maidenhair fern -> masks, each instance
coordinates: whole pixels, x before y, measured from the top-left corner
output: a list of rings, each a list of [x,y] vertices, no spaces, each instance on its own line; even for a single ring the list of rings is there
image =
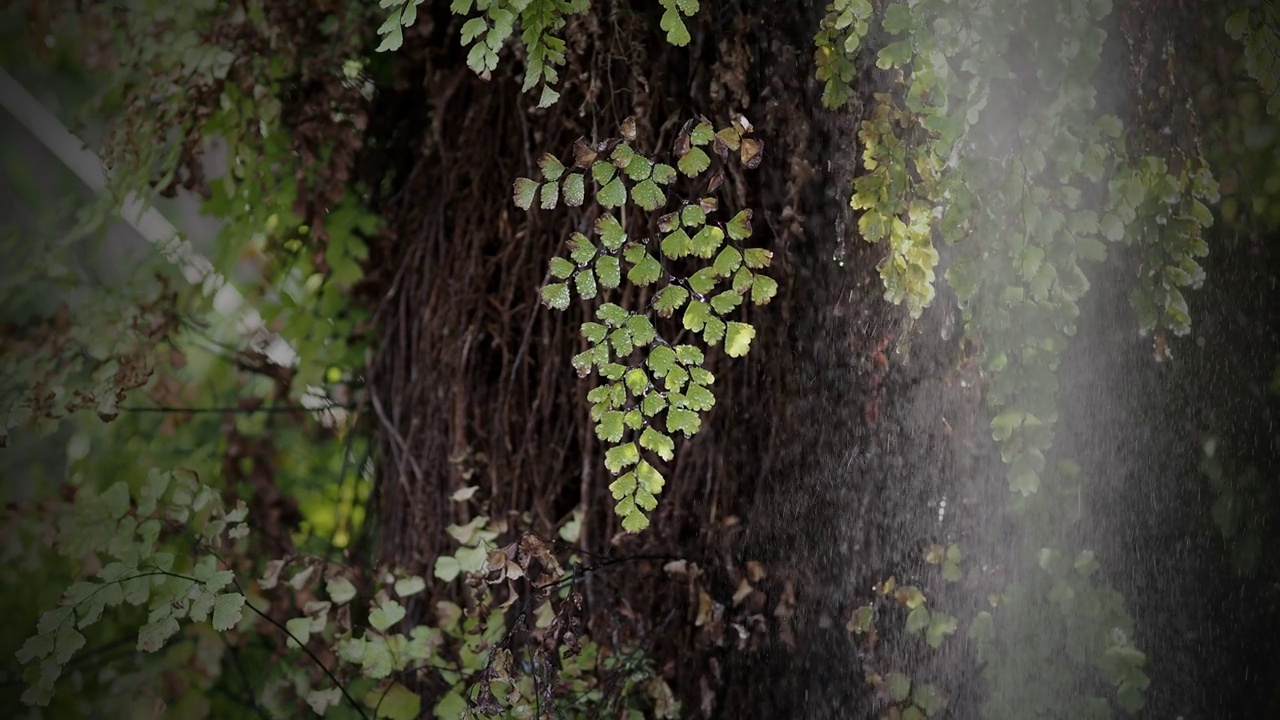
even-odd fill
[[[699,0],[658,0],[664,9],[660,24],[661,29],[667,33],[667,40],[673,45],[682,47],[688,44],[691,38],[684,22],[684,17],[690,17],[699,11]]]
[[[488,81],[498,65],[500,50],[519,27],[520,41],[524,47],[526,65],[522,90],[528,92],[541,86],[538,107],[545,108],[558,101],[559,94],[554,87],[559,78],[557,67],[565,64],[565,42],[558,34],[566,24],[565,16],[585,14],[590,9],[590,0],[451,0],[450,9],[453,14],[468,17],[460,29],[461,45],[468,49],[467,65],[479,76]],[[378,32],[382,39],[376,51],[394,51],[403,46],[403,30],[415,24],[421,0],[380,0],[380,7],[389,12]],[[668,41],[677,46],[687,45],[691,38],[684,20],[699,11],[699,0],[659,0],[664,10],[660,23]]]
[[[1266,111],[1273,116],[1280,116],[1280,10],[1274,0],[1263,0],[1251,8],[1240,8],[1227,19],[1226,30],[1235,39],[1243,42],[1245,53],[1245,69],[1260,85],[1266,99]]]
[[[59,524],[60,551],[68,558],[96,557],[101,561],[97,571],[72,584],[62,596],[59,607],[42,614],[36,634],[27,640],[16,657],[27,669],[24,677],[30,685],[22,697],[24,703],[43,706],[52,698],[55,685],[68,661],[86,642],[83,631],[103,618],[104,610],[124,605],[149,607],[147,619],[137,633],[137,650],[154,653],[179,631],[181,622],[211,622],[215,630],[226,631],[240,623],[246,598],[234,585],[234,574],[219,563],[214,553],[225,544],[247,536],[247,509],[242,502],[230,512],[224,509],[219,493],[188,472],[153,472],[133,491],[121,480],[97,496],[82,489],[71,511]],[[185,535],[199,551],[197,558],[183,558],[168,550],[162,538]]]
[[[969,337],[979,349],[987,379],[986,398],[995,413],[990,427],[1006,464],[1013,509],[1026,521],[1028,543],[1023,561],[1033,566],[1037,557],[1069,557],[1088,551],[1071,547],[1069,503],[1077,501],[1087,482],[1069,461],[1047,465],[1057,421],[1058,366],[1076,327],[1080,302],[1089,286],[1083,267],[1107,259],[1107,242],[1125,242],[1138,248],[1139,276],[1133,298],[1144,331],[1166,329],[1183,334],[1189,322],[1181,289],[1198,284],[1201,274],[1195,260],[1206,252],[1201,232],[1212,220],[1204,203],[1217,198],[1212,179],[1193,158],[1174,172],[1160,158],[1131,156],[1120,119],[1095,112],[1094,82],[1106,34],[1099,26],[1111,13],[1110,1],[1064,2],[984,0],[961,7],[943,0],[888,3],[875,12],[862,0],[833,1],[816,39],[817,77],[826,83],[825,102],[835,108],[848,101],[860,58],[873,53],[875,67],[889,83],[876,95],[859,132],[862,166],[854,184],[851,205],[862,212],[858,226],[865,239],[886,246],[880,269],[886,297],[916,317],[934,300],[935,237],[956,247],[945,279],[956,294]],[[1116,595],[1083,572],[1036,590],[1038,581],[1010,587],[1011,602],[994,615],[1003,642],[1019,643],[1037,630],[1024,620],[1049,612],[1078,613],[1081,604],[1110,603],[1108,613],[1091,617],[1089,629],[1062,633],[1064,647],[1082,666],[1095,665],[1115,684],[1112,700],[1128,711],[1142,705],[1141,654],[1125,643],[1106,643],[1107,634],[1128,621]],[[1109,700],[1068,694],[1028,676],[1061,658],[1048,655],[987,665],[988,682],[1001,689],[1029,686],[1015,712],[995,701],[987,708],[990,717],[1011,717],[1042,710],[1085,716]],[[1015,46],[1033,72],[1008,64]],[[878,49],[862,45],[874,28],[884,40]],[[1118,665],[1113,650],[1122,646],[1130,664]],[[1086,646],[1068,643],[1073,633],[1091,638]]]
[[[571,168],[548,153],[539,160],[543,181],[521,178],[514,182],[513,199],[521,209],[583,205],[588,181],[602,210],[593,227],[594,239],[576,231],[567,240],[568,257],[553,257],[549,265],[550,282],[540,290],[543,304],[558,311],[568,307],[572,293],[587,302],[626,283],[650,289],[642,306],[626,308],[609,301],[596,307],[596,322],[583,323],[581,333],[591,347],[571,360],[581,378],[597,370],[604,382],[587,394],[598,437],[609,446],[603,462],[617,478],[610,486],[626,531],[644,530],[666,480],[657,463],[674,459],[675,433],[692,436],[701,428],[701,414],[714,406],[713,376],[704,366],[704,348],[722,343],[731,358],[746,355],[756,331],[750,324],[729,319],[746,300],[763,306],[777,294],[777,282],[759,272],[770,264],[772,252],[744,246],[752,234],[752,211],[745,208],[721,223],[712,218],[720,209],[715,193],[724,180],[723,167],[703,180],[713,164],[712,153],[723,163],[732,157],[749,170],[759,166],[763,146],[744,117],[717,132],[706,118],[688,122],[675,140],[673,166],[663,157],[646,155],[635,147],[634,121],[624,122],[622,136],[593,144],[578,140]],[[679,174],[687,177],[700,190],[689,199],[669,197]],[[651,219],[658,234],[641,237],[628,234],[628,225],[647,230]],[[681,324],[664,333],[662,323],[679,313]],[[690,334],[688,342],[680,342],[682,330]]]

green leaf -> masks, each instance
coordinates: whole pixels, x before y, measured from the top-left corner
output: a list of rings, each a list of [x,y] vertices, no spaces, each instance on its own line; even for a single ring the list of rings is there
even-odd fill
[[[705,259],[711,259],[722,244],[724,237],[724,231],[713,225],[706,225],[692,239],[690,243],[690,251],[693,255]]]
[[[637,478],[635,472],[627,472],[619,477],[610,484],[609,489],[615,500],[630,496],[634,493],[637,487]]]
[[[401,684],[397,682],[384,689],[374,688],[367,693],[363,699],[364,705],[371,709],[377,708],[377,718],[391,720],[416,720],[421,712],[421,697]]]
[[[654,163],[639,153],[636,153],[631,156],[624,169],[625,174],[634,182],[642,182],[650,179],[654,167]]]
[[[289,647],[295,647],[302,646],[307,644],[310,638],[312,620],[308,617],[290,618],[285,624],[286,629],[292,637],[289,641]]]
[[[584,322],[581,327],[580,332],[583,337],[593,344],[598,344],[603,341],[608,331],[606,327],[600,324],[592,322]]]
[[[668,345],[657,345],[651,349],[647,358],[646,363],[653,373],[655,377],[662,378],[666,376],[676,362],[676,353]]]
[[[948,701],[946,694],[940,689],[933,685],[925,683],[916,683],[912,693],[912,700],[927,716],[932,717],[940,715],[945,708]]]
[[[246,600],[245,596],[237,592],[235,593],[225,593],[217,596],[213,610],[212,623],[214,630],[221,632],[229,630],[239,623],[242,617],[243,607]]]
[[[455,689],[445,694],[433,708],[432,712],[434,717],[440,720],[455,720],[465,717],[469,711],[468,703]]]
[[[137,650],[143,652],[155,652],[162,648],[167,640],[179,631],[180,627],[176,619],[167,616],[145,624],[140,629]]]
[[[613,151],[611,157],[612,164],[617,168],[624,169],[628,167],[630,163],[637,155],[628,143],[623,142],[617,145]]]
[[[723,316],[730,313],[741,304],[744,297],[731,289],[715,295],[710,302],[713,310],[719,315]]]
[[[968,639],[978,642],[989,642],[994,636],[994,630],[993,617],[990,612],[983,611],[976,614],[970,625],[967,635]]]
[[[736,241],[740,241],[749,238],[752,234],[752,224],[753,212],[749,209],[744,209],[735,215],[726,225],[726,229],[730,238]]]
[[[770,265],[773,255],[771,251],[761,248],[749,248],[744,251],[744,261],[747,267],[753,269],[763,269]]]
[[[647,461],[641,460],[637,467],[637,476],[639,487],[650,494],[655,495],[661,492],[665,484],[665,479],[662,474]]]
[[[27,638],[22,647],[16,654],[18,661],[24,665],[49,655],[54,651],[55,632],[45,632]]]
[[[666,203],[666,197],[662,190],[652,179],[641,181],[632,188],[631,195],[634,202],[646,211],[654,211]]]
[[[769,303],[772,298],[776,296],[778,288],[777,282],[771,278],[763,275],[755,275],[751,287],[751,299],[757,305],[764,305]]]
[[[662,269],[660,264],[649,254],[645,253],[642,260],[638,263],[634,265],[628,273],[627,277],[629,281],[637,285],[644,286],[654,283],[662,276]]]
[[[558,181],[565,172],[565,167],[555,156],[549,153],[545,153],[539,158],[538,164],[546,181],[553,182]]]
[[[623,529],[630,533],[637,533],[645,529],[649,526],[649,521],[647,517],[637,509],[633,509],[632,511],[622,516],[622,525]],[[685,37],[687,44],[687,34]],[[677,45],[683,43],[673,43]]]
[[[675,168],[665,164],[659,163],[654,165],[650,178],[655,182],[660,184],[667,185],[673,182],[677,175]]]
[[[923,605],[919,605],[909,613],[906,622],[906,631],[910,634],[915,634],[927,628],[930,623],[930,614],[927,608]]]
[[[689,177],[695,177],[705,171],[710,167],[710,159],[707,155],[701,148],[693,147],[689,152],[679,159],[677,166],[681,173]]]
[[[616,256],[610,255],[602,255],[597,260],[595,268],[600,285],[609,289],[613,289],[618,287],[621,281],[621,274],[619,261]]]
[[[713,291],[717,283],[719,276],[715,271],[713,267],[704,267],[696,272],[688,278],[688,283],[691,290],[701,295],[706,295]]]
[[[689,410],[674,408],[669,408],[667,412],[666,428],[669,433],[683,432],[686,437],[690,437],[698,432],[700,428],[700,419],[697,413]]]
[[[678,228],[664,238],[661,244],[661,249],[664,255],[670,259],[679,259],[689,254],[691,250],[691,239],[682,228]]]
[[[682,389],[689,378],[690,372],[677,365],[670,368],[665,377],[665,384],[666,390],[670,393],[678,392]]]
[[[706,302],[699,301],[691,301],[688,305],[683,316],[683,328],[699,333],[704,327],[707,321],[710,317],[710,309]]]
[[[914,53],[913,43],[912,39],[908,39],[888,44],[880,50],[877,57],[876,66],[883,70],[900,67],[910,61]]]
[[[581,233],[575,232],[571,234],[568,242],[570,249],[570,257],[579,267],[588,264],[596,255],[596,247],[586,236]]]
[[[645,511],[651,511],[657,508],[657,501],[655,496],[645,488],[642,487],[637,489],[634,499],[635,505],[639,508]]]
[[[660,317],[668,318],[685,303],[689,295],[686,289],[677,285],[668,285],[659,292],[654,301],[654,307]]]
[[[626,328],[630,334],[633,345],[640,347],[645,346],[652,342],[656,337],[656,330],[651,322],[646,316],[639,314],[633,314],[626,322]]]
[[[856,609],[846,628],[850,632],[857,634],[864,634],[872,630],[875,616],[874,607],[870,605],[865,605]]]
[[[476,17],[467,21],[461,28],[461,44],[464,46],[469,45],[479,36],[484,33],[489,29],[486,20],[482,17]]]
[[[394,600],[389,599],[372,609],[369,614],[369,622],[371,627],[380,632],[385,632],[404,618],[406,614],[406,609]]]
[[[716,272],[723,277],[728,277],[740,267],[742,263],[742,254],[738,249],[732,246],[725,246],[716,258],[713,265]]]
[[[97,500],[105,516],[113,520],[117,520],[121,518],[128,512],[130,501],[128,486],[124,481],[118,481],[110,486]]]
[[[542,210],[554,210],[559,199],[559,187],[556,183],[550,182],[543,185],[543,192],[541,192],[541,201],[539,205]]]
[[[666,38],[671,45],[682,47],[688,44],[691,38],[680,15],[674,7],[670,7],[662,16],[659,27],[667,33]]]
[[[947,614],[936,611],[932,613],[926,635],[926,639],[929,645],[935,649],[939,648],[944,638],[956,632],[957,626],[956,618]]]
[[[399,597],[407,597],[421,592],[426,589],[426,584],[424,579],[419,576],[410,576],[397,579],[394,585],[394,590]]]
[[[549,272],[553,278],[563,280],[568,278],[576,271],[576,266],[566,259],[557,256],[551,259],[549,266]]]
[[[1122,219],[1114,212],[1108,212],[1102,219],[1100,225],[1100,231],[1107,239],[1113,242],[1118,242],[1124,239],[1125,235],[1125,225]]]
[[[633,368],[626,373],[624,380],[627,387],[634,396],[638,396],[645,392],[649,385],[649,380],[648,376],[642,368]]]
[[[403,44],[403,37],[402,28],[399,23],[393,18],[389,18],[387,23],[394,23],[386,32],[382,41],[375,50],[375,52],[393,52],[399,50]],[[388,27],[384,23],[384,27]]]
[[[570,297],[567,284],[563,283],[557,283],[553,284],[549,284],[542,289],[540,296],[543,304],[549,308],[559,310],[565,310],[568,306]]]
[[[667,404],[666,398],[658,392],[650,392],[645,394],[641,402],[641,409],[644,415],[650,417],[654,416],[666,408]]]
[[[587,267],[579,271],[575,278],[575,282],[576,288],[581,298],[585,300],[589,300],[595,298],[598,290],[594,272],[591,268]]]
[[[680,221],[684,226],[692,228],[698,228],[704,225],[707,219],[707,214],[700,204],[692,203],[683,208],[680,212]]]
[[[548,85],[543,87],[539,98],[538,105],[539,108],[547,108],[554,104],[559,98],[559,93],[554,90],[551,86]]]
[[[634,442],[610,448],[606,453],[605,458],[605,465],[612,473],[617,474],[624,469],[633,465],[639,460],[639,452]]]
[[[726,332],[725,349],[727,354],[732,357],[743,357],[749,350],[751,341],[755,336],[755,328],[749,324],[738,322],[730,322]]]
[[[539,186],[539,183],[528,178],[517,178],[514,183],[513,188],[513,201],[519,208],[526,211],[530,209]]]
[[[628,356],[634,348],[630,337],[630,333],[624,328],[619,328],[610,335],[610,342],[617,356],[621,358]],[[625,371],[625,367],[619,365],[616,372],[607,367],[602,369],[602,374],[611,379],[616,379]]]
[[[626,201],[627,196],[625,186],[620,178],[615,178],[600,189],[596,197],[600,205],[607,209],[613,209],[622,206]]]
[[[886,6],[882,21],[882,25],[885,31],[891,34],[897,35],[910,28],[912,23],[910,9],[904,4],[898,3],[894,3]]]
[[[56,634],[52,659],[59,665],[65,665],[71,660],[75,653],[87,643],[85,637],[75,629],[73,625],[69,623],[59,628]]]
[[[627,238],[625,231],[617,219],[610,214],[604,214],[598,218],[595,224],[595,229],[600,238],[602,245],[611,251],[615,251],[623,245]]]
[[[1225,30],[1234,40],[1241,40],[1249,31],[1249,24],[1250,10],[1247,8],[1240,8],[1232,13],[1228,18],[1225,24]]]
[[[690,383],[684,396],[687,407],[692,410],[701,411],[709,410],[714,406],[715,400],[714,396],[707,388],[695,383]]]
[[[885,674],[885,686],[894,702],[902,702],[906,700],[910,693],[911,681],[907,675],[897,672]]]
[[[671,461],[674,457],[674,441],[668,436],[655,430],[650,426],[643,431],[639,440],[641,447],[653,452],[665,461]]]
[[[577,207],[581,206],[585,198],[585,183],[583,174],[579,173],[571,173],[566,178],[563,184],[562,191],[563,198],[566,205],[572,207]]]
[[[603,186],[609,183],[615,177],[617,170],[611,163],[604,161],[598,161],[591,165],[592,175],[597,184]]]
[[[705,145],[711,142],[715,136],[715,132],[713,127],[709,122],[701,121],[692,130],[690,134],[690,141],[692,145],[699,146]]]
[[[726,328],[725,323],[717,317],[708,317],[703,332],[703,338],[706,343],[710,345],[716,345],[724,337]]]
[[[438,579],[445,582],[450,582],[459,576],[461,570],[461,566],[457,559],[452,556],[441,556],[436,559],[433,575]]]
[[[348,579],[341,577],[336,577],[327,581],[326,587],[326,591],[331,601],[338,605],[342,605],[348,602],[354,598],[356,594],[356,588]]]
[[[614,303],[604,303],[597,311],[597,315],[598,319],[603,320],[606,325],[613,328],[622,326],[630,316],[630,313]]]

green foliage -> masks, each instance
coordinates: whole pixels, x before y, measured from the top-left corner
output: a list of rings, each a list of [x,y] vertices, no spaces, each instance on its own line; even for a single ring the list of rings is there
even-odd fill
[[[35,635],[29,638],[18,653],[18,660],[28,667],[24,676],[30,685],[22,700],[31,705],[48,705],[63,668],[86,643],[82,631],[101,620],[107,608],[148,605],[147,621],[137,631],[137,650],[156,653],[180,630],[180,621],[211,622],[214,630],[229,631],[241,621],[245,597],[233,587],[234,573],[221,567],[213,552],[247,535],[247,509],[242,503],[232,511],[225,511],[218,493],[188,472],[164,473],[152,471],[144,482],[131,486],[120,480],[100,494],[84,489],[58,526],[61,551],[70,559],[94,558],[100,570],[74,583],[64,592],[58,608],[43,614]],[[199,560],[192,560],[156,546],[177,533],[198,552]]]
[[[453,14],[470,18],[461,25],[460,35],[461,45],[468,48],[467,65],[482,78],[488,81],[497,67],[502,46],[520,29],[519,38],[526,64],[522,90],[528,92],[540,87],[538,108],[546,108],[558,101],[560,94],[553,88],[559,79],[558,67],[565,64],[565,41],[560,36],[568,16],[586,14],[591,7],[590,0],[451,0],[450,9]],[[377,52],[396,51],[403,46],[403,30],[417,21],[418,7],[424,0],[379,0],[380,7],[389,12],[378,32],[382,39]],[[677,46],[687,45],[691,38],[683,19],[695,14],[699,8],[699,0],[659,0],[665,10],[660,25],[667,34],[668,41]],[[642,196],[652,191],[654,186],[641,186]],[[516,202],[527,209],[529,203]]]
[[[874,10],[870,0],[835,0],[827,7],[827,12],[815,37],[815,63],[817,79],[824,83],[823,103],[829,108],[842,107],[853,94],[852,84],[857,71],[855,64],[864,39],[869,31]]]
[[[1094,89],[1111,3],[1043,3],[991,0],[964,8],[939,0],[889,4],[873,14],[869,3],[833,2],[817,38],[817,77],[826,83],[825,101],[833,108],[846,103],[859,63],[872,63],[888,89],[876,94],[859,131],[862,164],[850,198],[864,238],[887,248],[879,268],[888,301],[903,305],[916,319],[935,298],[936,238],[955,248],[946,279],[959,301],[967,337],[977,346],[986,376],[992,435],[1007,466],[1012,508],[1028,539],[1020,561],[1034,567],[1036,548],[1067,548],[1067,527],[1087,479],[1073,463],[1047,468],[1057,420],[1058,364],[1074,333],[1081,300],[1089,287],[1084,268],[1107,259],[1107,242],[1124,242],[1138,248],[1138,280],[1132,298],[1143,332],[1186,334],[1190,321],[1182,291],[1202,282],[1203,230],[1214,221],[1206,203],[1217,202],[1217,185],[1198,157],[1174,163],[1130,149],[1121,120],[1095,111]],[[1108,665],[1110,631],[1128,622],[1119,598],[1099,581],[1078,575],[1010,586],[1008,604],[964,623],[920,605],[911,608],[905,627],[933,645],[966,625],[982,642],[981,657],[990,658],[990,642],[1004,643],[1000,661],[989,662],[985,673],[992,688],[988,717],[1088,717],[1113,701],[1075,697],[1065,690],[1091,671],[1105,674],[1115,703],[1130,712],[1140,704],[1146,678]],[[938,545],[925,559],[942,570],[944,583],[959,580],[961,553]],[[1034,679],[1067,652],[1080,673],[1065,673],[1062,687]],[[1048,606],[1062,609],[1062,626],[1034,626]],[[864,40],[877,22],[884,41],[879,48],[864,47]],[[1015,67],[1006,60],[1014,40],[1026,57]],[[1029,651],[1034,638],[1056,638]]]
[[[673,45],[682,47],[688,44],[691,39],[683,18],[692,16],[699,11],[699,0],[658,0],[664,9],[660,23],[661,29],[667,33],[667,41]]]
[[[601,703],[618,701],[637,713],[654,704],[670,709],[671,691],[640,655],[630,651],[605,653],[580,629],[570,575],[542,541],[528,534],[500,546],[494,542],[508,531],[506,523],[481,516],[448,532],[460,545],[453,555],[438,557],[434,576],[445,582],[465,575],[474,593],[468,610],[448,601],[436,601],[434,623],[409,626],[405,605],[430,587],[424,578],[391,569],[367,573],[313,556],[266,560],[255,583],[237,580],[238,569],[255,563],[250,559],[255,538],[246,524],[248,509],[242,501],[231,512],[223,509],[221,494],[186,471],[151,473],[143,483],[115,483],[101,493],[82,489],[57,522],[60,552],[98,571],[84,574],[64,591],[58,608],[45,613],[17,656],[29,685],[22,701],[43,707],[53,699],[56,682],[86,644],[87,629],[136,605],[147,608],[133,629],[138,652],[156,654],[204,626],[224,635],[250,630],[256,617],[266,622],[256,627],[277,635],[285,661],[267,678],[259,701],[276,715],[295,716],[306,708],[321,716],[344,704],[366,718],[417,718],[428,703],[396,679],[408,672],[430,673],[447,687],[431,708],[431,716],[451,720],[470,708],[476,717],[515,718],[540,699],[572,717],[592,717]],[[563,689],[541,695],[509,640],[508,609],[519,602],[518,629],[536,639],[530,646],[543,667],[559,667]],[[622,688],[606,698],[599,679],[622,676]],[[323,647],[337,662],[322,666],[315,652]],[[270,617],[281,602],[296,615],[281,618]],[[535,583],[523,599],[515,584],[526,579]],[[508,598],[497,604],[493,589],[505,586]],[[455,502],[467,502],[475,491],[456,495]]]
[[[1273,116],[1280,117],[1280,9],[1273,0],[1264,0],[1253,7],[1243,7],[1235,11],[1226,21],[1226,29],[1231,37],[1242,42],[1245,52],[1245,69],[1257,81],[1263,91],[1266,103],[1266,111]]]
[[[580,330],[589,347],[571,360],[581,378],[595,370],[604,381],[587,394],[598,438],[606,444],[605,466],[616,478],[610,486],[623,527],[630,532],[644,530],[666,480],[659,467],[674,458],[674,434],[691,437],[701,428],[701,415],[714,406],[713,376],[704,366],[704,348],[723,342],[726,354],[738,358],[748,353],[756,330],[749,324],[728,319],[747,297],[760,306],[775,297],[778,283],[757,271],[768,266],[773,255],[765,249],[741,247],[752,236],[751,211],[744,209],[722,224],[710,218],[720,207],[713,194],[723,181],[723,168],[702,186],[700,178],[713,164],[707,148],[723,163],[732,155],[748,170],[759,165],[763,148],[744,117],[717,132],[706,118],[686,123],[673,146],[675,168],[658,155],[648,156],[634,147],[634,123],[624,123],[622,137],[591,144],[579,139],[571,168],[549,154],[539,160],[543,182],[521,177],[513,183],[513,201],[523,209],[531,209],[535,193],[549,199],[542,209],[555,208],[557,196],[581,198],[588,173],[596,188],[595,201],[605,210],[594,223],[595,240],[575,231],[567,240],[568,258],[554,257],[547,268],[552,280],[539,291],[545,307],[566,310],[573,291],[585,302],[620,289],[625,265],[627,283],[640,287],[656,286],[647,306],[629,309],[607,301],[596,307],[596,322],[585,322]],[[698,184],[699,192],[670,211],[678,170]],[[636,237],[612,211],[621,208],[623,217],[642,219],[633,226],[648,230],[643,218],[653,218],[657,236]],[[674,341],[680,328],[690,333],[692,343]],[[680,313],[680,325],[662,322]],[[712,262],[692,263],[689,257]],[[628,198],[635,211],[627,212]]]

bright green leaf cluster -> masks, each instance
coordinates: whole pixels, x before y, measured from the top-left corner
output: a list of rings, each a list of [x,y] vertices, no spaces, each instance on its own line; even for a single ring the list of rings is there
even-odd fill
[[[842,107],[853,94],[853,83],[857,70],[854,62],[869,30],[874,10],[870,0],[834,0],[828,7],[827,12],[815,37],[816,52],[814,57],[817,79],[824,83],[823,104],[832,109]]]
[[[595,201],[603,209],[589,235],[573,232],[567,242],[567,255],[549,260],[549,281],[540,291],[541,302],[550,309],[566,310],[574,292],[585,302],[620,288],[624,281],[638,287],[656,286],[646,307],[629,310],[609,301],[597,306],[596,320],[582,324],[581,335],[590,346],[571,360],[581,378],[597,370],[603,382],[588,394],[598,437],[606,444],[605,466],[617,478],[611,486],[624,529],[634,533],[645,528],[665,481],[658,464],[674,460],[674,434],[693,435],[701,428],[701,414],[713,407],[712,374],[704,368],[704,351],[696,344],[672,344],[655,324],[679,314],[679,326],[708,347],[723,343],[729,357],[747,355],[756,330],[749,324],[728,319],[749,298],[755,305],[766,305],[778,292],[777,282],[761,273],[773,259],[769,250],[742,246],[752,236],[752,212],[744,209],[723,223],[713,220],[720,203],[712,194],[723,181],[723,169],[717,171],[696,200],[678,200],[678,207],[668,210],[679,174],[696,181],[712,167],[714,155],[725,163],[731,154],[747,169],[760,165],[763,147],[745,118],[740,117],[718,131],[705,118],[688,122],[675,140],[675,166],[635,149],[634,122],[624,122],[621,137],[592,144],[580,139],[575,145],[572,169],[548,154],[539,161],[544,182],[521,177],[514,182],[513,200],[525,210],[540,196],[544,210],[555,206],[557,193],[581,203],[588,174],[595,187]],[[647,238],[629,233],[621,218],[653,216],[660,235]],[[687,272],[678,269],[698,260],[706,263]],[[640,212],[625,212],[629,203]]]

